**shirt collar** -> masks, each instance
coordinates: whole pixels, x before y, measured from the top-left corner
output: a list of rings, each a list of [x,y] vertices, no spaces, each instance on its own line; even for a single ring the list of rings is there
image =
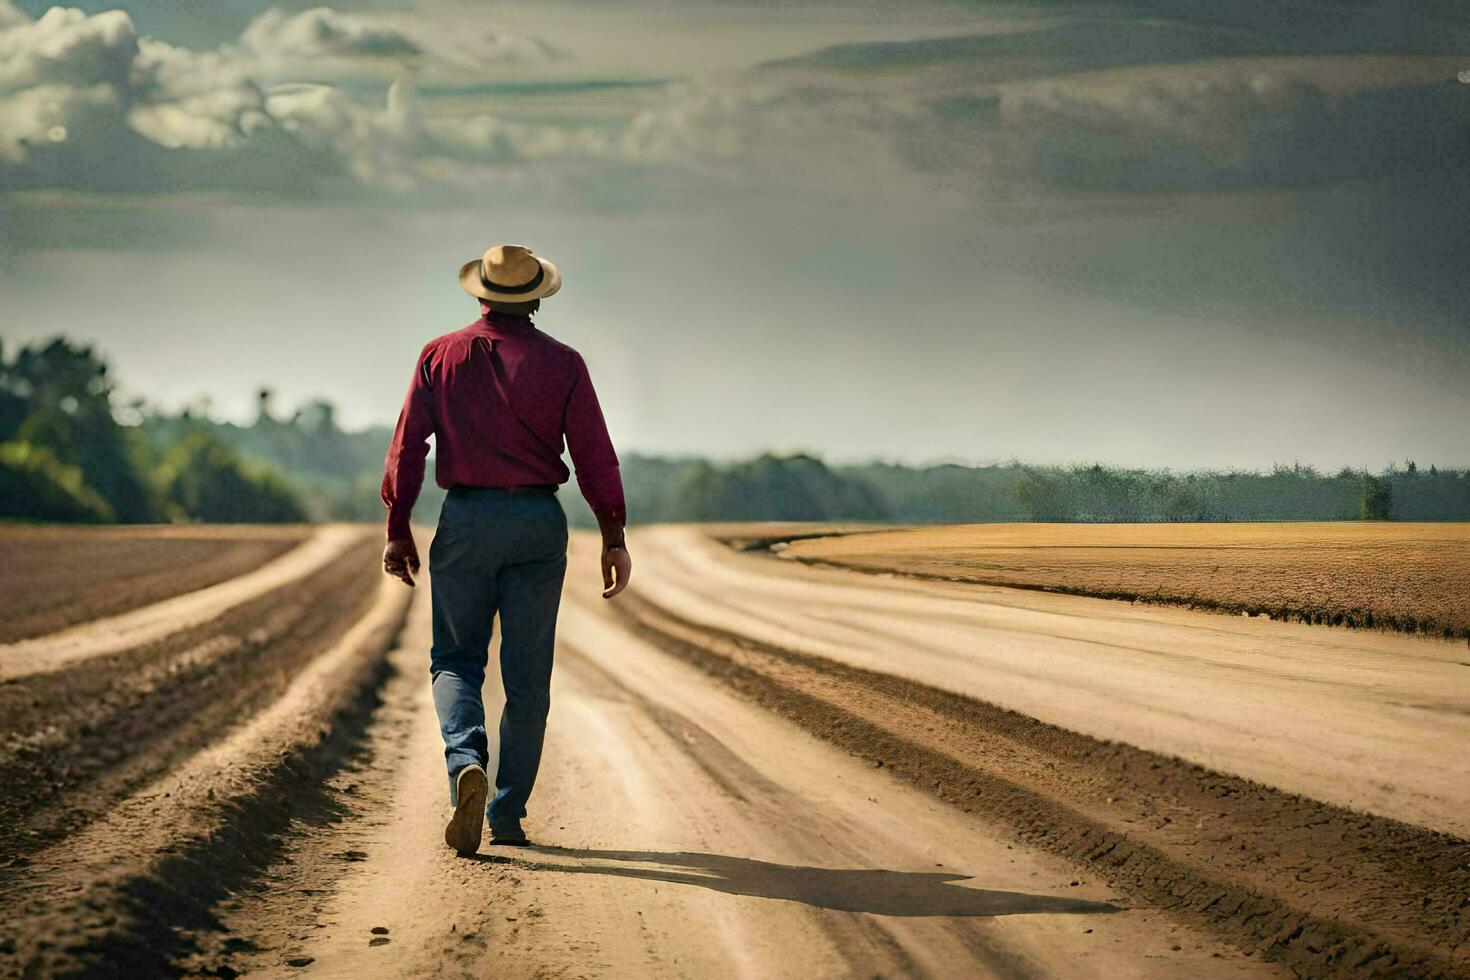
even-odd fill
[[[478,319],[474,326],[481,329],[488,329],[494,332],[511,334],[531,332],[535,327],[530,316],[493,311]]]

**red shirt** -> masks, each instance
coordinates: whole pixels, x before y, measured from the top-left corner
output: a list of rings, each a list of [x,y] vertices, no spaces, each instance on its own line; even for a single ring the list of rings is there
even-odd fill
[[[579,486],[597,518],[607,545],[621,544],[626,514],[618,461],[585,363],[579,353],[537,329],[527,316],[493,313],[464,328],[433,340],[423,348],[385,462],[382,497],[388,508],[387,528],[389,540],[409,539],[410,513],[422,486],[430,434],[436,441],[436,481],[439,486],[508,487],[565,483],[571,474],[562,460],[563,440],[575,467]]]

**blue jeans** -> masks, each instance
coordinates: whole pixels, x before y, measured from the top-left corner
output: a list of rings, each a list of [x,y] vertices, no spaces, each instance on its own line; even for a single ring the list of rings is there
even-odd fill
[[[526,494],[486,488],[454,488],[447,494],[429,553],[433,607],[432,692],[443,738],[452,800],[456,773],[471,762],[488,767],[488,743],[482,692],[494,619],[498,611],[501,624],[500,665],[506,703],[499,723],[499,749],[495,793],[486,810],[491,821],[523,818],[539,767],[548,708],[557,615],[566,565],[568,534],[566,517],[554,494]]]

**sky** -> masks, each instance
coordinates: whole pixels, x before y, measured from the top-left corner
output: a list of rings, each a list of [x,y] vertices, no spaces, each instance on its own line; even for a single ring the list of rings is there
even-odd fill
[[[216,416],[248,420],[262,384],[285,406],[325,396],[350,426],[393,422],[419,348],[478,315],[455,279],[459,266],[496,242],[524,243],[557,262],[565,281],[537,322],[587,357],[620,451],[734,458],[769,450],[814,452],[832,460],[1093,462],[1181,469],[1202,467],[1470,465],[1470,90],[1470,9],[1453,2],[1135,0],[1121,3],[687,3],[380,0],[327,6],[235,0],[188,4],[0,0],[0,332],[5,349],[60,333],[96,343],[113,362],[125,393],[171,408],[205,400]]]

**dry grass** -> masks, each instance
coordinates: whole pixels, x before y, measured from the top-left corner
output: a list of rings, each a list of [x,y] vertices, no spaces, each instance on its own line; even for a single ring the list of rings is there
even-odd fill
[[[0,565],[0,644],[36,636],[212,585],[245,573],[284,553],[311,533],[307,526],[144,526],[88,527],[0,525],[0,547],[6,558]]]
[[[1266,614],[1278,618],[1470,637],[1470,523],[1259,523],[1255,524],[1027,524],[918,527],[795,541],[783,549],[784,557],[862,569],[1123,599],[1163,602],[1236,613]]]

